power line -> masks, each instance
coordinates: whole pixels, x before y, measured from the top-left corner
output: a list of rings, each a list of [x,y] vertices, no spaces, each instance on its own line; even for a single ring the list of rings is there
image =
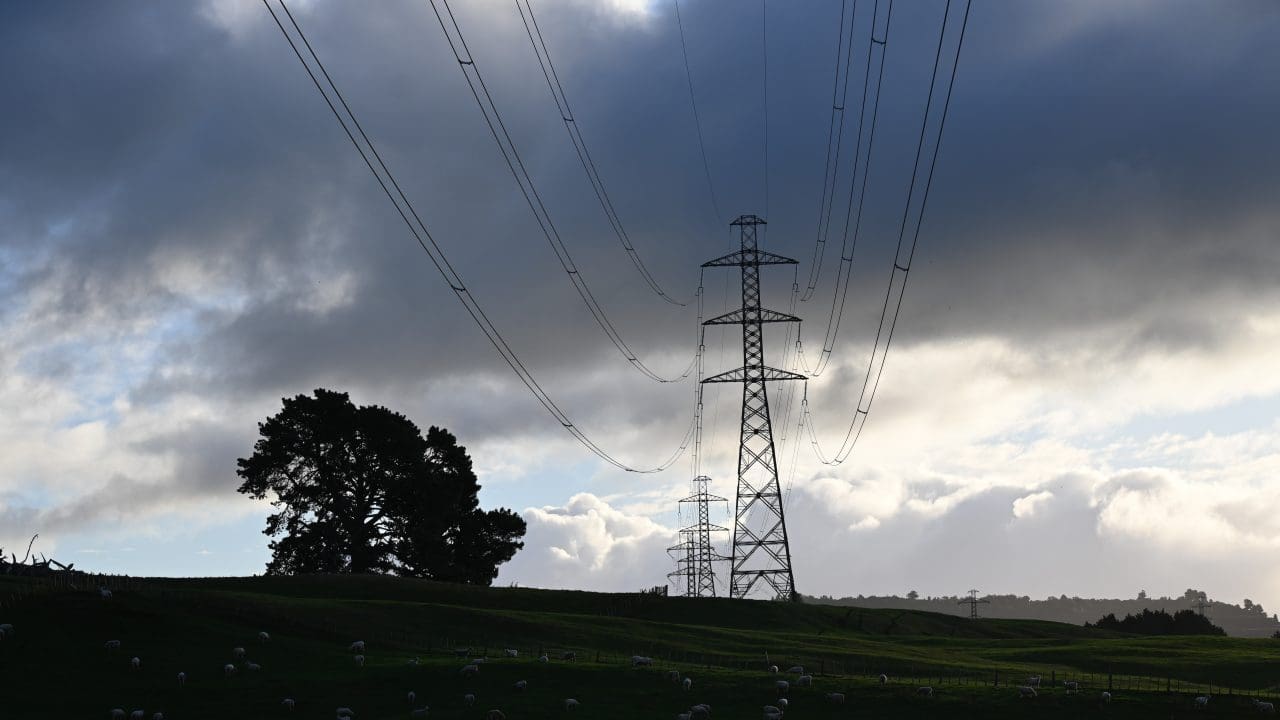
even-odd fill
[[[594,296],[560,236],[538,191],[524,164],[469,48],[447,0],[431,0],[432,7],[452,52],[483,115],[490,132],[537,222],[563,269],[597,324],[627,361],[645,376],[657,382],[677,382],[686,378],[692,370],[693,363],[680,375],[674,378],[665,378],[650,369],[629,347]],[[449,22],[440,11],[440,5],[444,6]]]
[[[763,160],[764,214],[768,218],[769,212],[770,189],[769,184],[769,111],[768,88],[768,25],[767,0],[761,0],[762,26],[762,96],[763,118]]]
[[[713,211],[715,215],[715,223],[718,228],[722,220],[723,216],[720,211],[716,195],[697,106],[694,88],[683,24],[680,13],[679,0],[673,0],[687,80],[698,142]]]
[[[862,433],[879,385],[900,312],[910,270],[912,266],[947,118],[972,1],[966,0],[965,10],[953,60],[944,103],[919,208],[906,259],[901,259],[908,218],[927,127],[951,4],[948,0],[944,13],[926,107],[921,129],[909,193],[900,227],[898,242],[881,313],[877,332],[855,412],[840,448],[828,458],[820,448],[808,408],[807,397],[802,405],[804,413],[809,416],[808,426],[813,446],[821,462],[830,465],[839,465],[848,458]],[[889,320],[884,348],[880,355],[878,366],[875,361],[881,335],[885,331],[891,294],[897,277],[901,277],[892,316]],[[874,384],[870,382],[873,368],[876,368]]]
[[[692,420],[677,450],[660,465],[651,468],[639,469],[622,462],[604,450],[579,428],[542,388],[484,312],[429,231],[382,158],[318,57],[305,35],[283,0],[278,1],[327,84],[351,121],[349,125],[269,2],[262,0],[265,6],[341,127],[419,245],[485,336],[535,399],[580,443],[599,458],[621,470],[645,474],[660,472],[674,464],[687,448],[693,432]],[[369,150],[355,137],[357,133]]]
[[[653,292],[667,302],[681,306],[686,304],[675,299],[663,290],[641,259],[618,215],[582,134],[580,126],[571,108],[532,8],[531,0],[515,0],[529,40],[578,157],[596,196],[614,232],[636,269]]]
[[[863,174],[858,197],[856,217],[853,213],[853,195],[859,187],[856,176],[858,161],[861,151],[862,117],[859,122],[858,145],[854,158],[853,173],[842,236],[842,252],[822,349],[815,368],[808,371],[811,376],[817,377],[825,370],[833,351],[847,298],[848,288],[852,272],[852,263],[856,251],[869,176],[869,171],[878,119],[879,103],[887,58],[887,43],[894,3],[890,0],[882,37],[878,40],[874,37],[875,15],[872,19],[872,36],[868,44],[867,79],[869,79],[871,50],[878,44],[881,48],[877,85],[872,105],[872,113],[866,158],[863,164]],[[864,81],[863,102],[864,110],[868,82]],[[852,238],[849,233],[851,218],[853,222]]]

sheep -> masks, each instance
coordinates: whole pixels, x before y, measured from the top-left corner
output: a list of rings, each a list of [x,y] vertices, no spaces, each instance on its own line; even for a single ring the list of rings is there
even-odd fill
[[[270,642],[271,639],[270,634],[264,631],[260,631],[257,635],[259,642],[265,643]]]
[[[833,692],[831,693],[827,693],[825,697],[829,703],[841,705],[845,703],[845,696],[843,693]]]
[[[1041,682],[1041,676],[1030,676],[1026,684],[1031,687],[1039,687]]]
[[[562,660],[571,661],[576,660],[576,652],[572,651],[569,651],[562,653],[561,658]]]
[[[631,658],[633,667],[648,666],[652,666],[652,658],[644,656],[634,655]]]
[[[236,669],[235,665],[229,663],[225,664],[223,668],[225,677],[230,677],[236,673]]]
[[[340,707],[335,710],[335,716],[341,718],[354,718],[354,712],[348,707]]]
[[[3,623],[5,624],[0,624],[0,636],[10,636],[14,635],[14,625],[7,623]]]
[[[684,712],[686,713],[681,713],[676,716],[676,720],[691,720],[691,712]]]
[[[879,685],[883,685],[887,684],[888,679],[887,675],[881,673],[878,678]]]
[[[469,693],[464,695],[463,699],[466,706],[470,707],[474,705],[476,698],[474,694]]]
[[[506,657],[511,658],[517,658],[519,654],[517,649],[508,648],[503,650]]]
[[[566,711],[571,711],[579,707],[580,704],[579,701],[573,698],[568,698],[564,700],[564,707]]]
[[[185,686],[186,676],[186,672],[179,672],[177,675],[179,687]]]
[[[259,664],[252,662],[247,662],[245,666],[248,671],[255,672],[261,670],[261,666]]]
[[[779,672],[778,666],[776,665],[770,665],[768,669],[770,673],[775,674]]]
[[[800,675],[797,679],[797,686],[812,686],[813,680],[812,675],[805,674],[807,675]]]
[[[243,660],[246,656],[246,651],[244,647],[233,647],[232,650],[233,660]]]
[[[117,640],[109,640],[104,643],[104,648],[109,651],[114,650],[120,649],[121,645],[121,641]]]
[[[284,698],[281,704],[286,710],[293,711],[296,704],[294,698]]]
[[[105,587],[98,587],[99,594],[102,599],[111,599],[113,594],[111,590]]]
[[[165,720],[164,714],[161,712],[157,712],[152,715],[152,720]]]
[[[932,697],[933,693],[932,687],[928,686],[922,686],[917,689],[917,694],[921,696],[928,697]]]
[[[485,720],[506,720],[506,715],[499,710],[495,709],[492,709],[486,713]]]
[[[126,714],[124,710],[120,708],[115,708],[110,711],[111,716],[113,720],[125,720]]]
[[[673,683],[679,683],[681,678],[681,673],[677,670],[671,670],[666,673],[667,679]]]
[[[416,693],[412,690],[407,693],[407,699],[409,704],[412,705],[415,703],[416,697]]]
[[[1255,699],[1253,702],[1255,707],[1260,713],[1269,714],[1275,714],[1275,707],[1273,703],[1260,701]]]
[[[354,641],[349,647],[349,652],[363,654],[366,650],[365,641]]]
[[[479,666],[475,664],[469,664],[460,669],[460,674],[467,676],[475,675],[479,673]]]
[[[780,707],[771,705],[767,705],[763,707],[763,713],[767,714],[774,713],[779,713],[779,714],[783,712]]]
[[[130,720],[145,720],[145,711],[140,709],[136,709],[131,712],[129,716]]]
[[[139,657],[135,656],[130,661],[132,669],[136,671],[140,669],[141,665],[141,661]]]
[[[779,680],[775,682],[775,687],[778,695],[785,695],[789,691],[790,683],[784,680]]]
[[[782,711],[774,707],[772,711],[767,710],[763,712],[762,720],[782,720],[783,715]],[[766,706],[767,708],[771,706]]]
[[[363,667],[365,663],[365,655],[355,655],[353,659],[355,664],[359,667]]]
[[[1197,709],[1202,709],[1206,708],[1209,701],[1210,697],[1206,695],[1195,697],[1194,702]]]
[[[1064,680],[1063,683],[1065,689],[1069,692],[1076,691],[1079,689],[1079,685],[1077,681],[1072,681]]]
[[[1109,703],[1112,697],[1111,693],[1107,691],[1103,691],[1101,694],[1101,701],[1104,703]]]
[[[520,680],[513,684],[513,689],[517,691],[523,691],[527,688],[528,684],[526,680]]]
[[[691,678],[685,677],[682,682],[682,686],[683,690],[687,691],[691,690],[693,682]]]
[[[541,663],[548,663],[549,659],[548,655],[544,654],[537,658],[537,661]]]
[[[429,708],[424,706],[424,707],[411,710],[410,718],[425,718],[428,716]]]
[[[1037,692],[1034,686],[1027,685],[1018,687],[1019,696],[1023,698],[1030,697],[1037,697]]]
[[[418,656],[414,656],[406,661],[406,664],[412,666],[416,666],[420,665],[420,659]]]
[[[790,701],[786,698],[781,698],[777,700],[777,702],[779,707],[785,711]]]
[[[788,668],[787,673],[796,674],[804,674],[804,670],[803,666],[797,666],[799,665]]]
[[[710,706],[705,704],[699,704],[693,706],[690,710],[690,716],[691,720],[708,720],[710,716]]]

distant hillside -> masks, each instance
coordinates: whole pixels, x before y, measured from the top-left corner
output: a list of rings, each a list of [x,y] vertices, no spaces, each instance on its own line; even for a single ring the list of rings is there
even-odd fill
[[[981,617],[1044,620],[1079,625],[1096,622],[1105,615],[1113,614],[1120,618],[1129,614],[1140,615],[1143,610],[1174,612],[1195,607],[1196,601],[1205,595],[1200,591],[1189,589],[1182,597],[1176,598],[1095,599],[1063,596],[1034,600],[1026,596],[1002,595],[981,596],[989,603],[978,606]],[[1269,637],[1280,629],[1280,621],[1275,614],[1267,615],[1262,606],[1246,600],[1244,606],[1209,600],[1204,605],[1204,615],[1233,637]],[[904,609],[934,612],[962,616],[969,615],[969,606],[960,604],[962,598],[955,596],[934,597],[864,596],[833,598],[826,596],[805,598],[808,602],[847,607]]]

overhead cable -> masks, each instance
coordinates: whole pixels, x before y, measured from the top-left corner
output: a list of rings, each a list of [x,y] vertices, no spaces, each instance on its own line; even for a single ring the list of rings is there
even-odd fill
[[[711,203],[715,218],[715,223],[717,227],[725,220],[719,208],[704,138],[700,117],[698,112],[684,28],[680,12],[679,0],[673,0],[680,42],[697,136],[700,151]]]
[[[327,72],[305,35],[283,0],[278,2],[324,80],[323,84],[268,0],[262,1],[332,113],[416,241],[482,332],[523,384],[548,413],[580,443],[600,459],[621,470],[645,474],[661,472],[674,464],[687,449],[694,430],[692,419],[677,449],[659,465],[647,468],[637,468],[619,460],[602,448],[574,423],[544,390],[490,320],[435,240]],[[334,97],[347,115],[338,110]]]
[[[686,305],[664,291],[642,260],[632,242],[613,204],[582,134],[580,125],[569,104],[567,96],[559,78],[531,4],[531,0],[515,0],[531,45],[534,51],[549,89],[580,161],[599,203],[619,241],[636,269],[650,289],[664,300],[672,304],[682,306]]]
[[[693,363],[681,374],[673,378],[663,377],[648,367],[627,344],[596,299],[555,226],[543,201],[523,162],[470,50],[447,0],[431,0],[431,4],[443,32],[499,150],[548,243],[568,278],[598,325],[617,349],[630,364],[647,377],[657,382],[677,382],[685,379],[692,370]],[[442,4],[445,12],[441,13]]]

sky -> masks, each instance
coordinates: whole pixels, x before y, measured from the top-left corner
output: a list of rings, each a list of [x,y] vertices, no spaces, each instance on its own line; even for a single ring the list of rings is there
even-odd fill
[[[1280,547],[1280,207],[1280,98],[1271,79],[1280,63],[1280,4],[1248,1],[1023,3],[974,1],[909,283],[875,403],[856,447],[841,466],[823,465],[798,427],[798,393],[770,387],[797,589],[809,595],[1002,593],[1112,597],[1179,595],[1190,586],[1226,602],[1280,603],[1280,578],[1268,561]],[[512,507],[529,522],[526,546],[500,573],[498,584],[629,591],[664,583],[692,470],[688,456],[660,474],[624,473],[584,450],[526,391],[460,305],[370,175],[261,3],[241,0],[157,4],[122,0],[89,5],[52,2],[0,6],[0,323],[0,547],[20,552],[38,531],[37,551],[89,570],[164,575],[258,574],[269,556],[261,529],[269,507],[236,493],[235,459],[250,454],[258,426],[286,397],[330,387],[454,432],[477,463],[483,507]],[[765,304],[785,312],[793,280],[808,278],[818,232],[841,1],[766,4],[718,0],[679,3],[715,206],[700,153],[673,5],[666,0],[532,0],[546,43],[598,171],[638,254],[672,297],[691,299],[704,261],[733,249],[729,220],[748,212],[768,217],[764,246],[801,264],[764,270]],[[632,466],[656,466],[679,445],[692,413],[692,383],[656,384],[635,370],[592,321],[504,163],[428,2],[299,2],[289,7],[469,291],[554,401],[607,452]],[[627,345],[661,375],[679,375],[694,352],[695,310],[658,299],[629,262],[583,172],[512,1],[455,0],[457,23],[565,247]],[[845,310],[827,370],[807,383],[814,436],[830,453],[852,420],[894,259],[945,1],[897,3],[886,39],[883,88]],[[719,495],[733,497],[740,395],[726,384],[707,390],[702,467]],[[833,233],[812,299],[798,304],[807,357],[816,359],[833,304],[840,232]],[[707,330],[706,372],[731,369],[741,355],[736,330]],[[731,309],[738,287],[725,270],[709,270],[704,281],[707,315]],[[872,0],[857,3],[850,108],[859,96]],[[835,207],[845,209],[857,126],[849,110]],[[766,359],[789,363],[783,331],[768,329]],[[942,64],[946,70],[964,5],[954,1]]]

